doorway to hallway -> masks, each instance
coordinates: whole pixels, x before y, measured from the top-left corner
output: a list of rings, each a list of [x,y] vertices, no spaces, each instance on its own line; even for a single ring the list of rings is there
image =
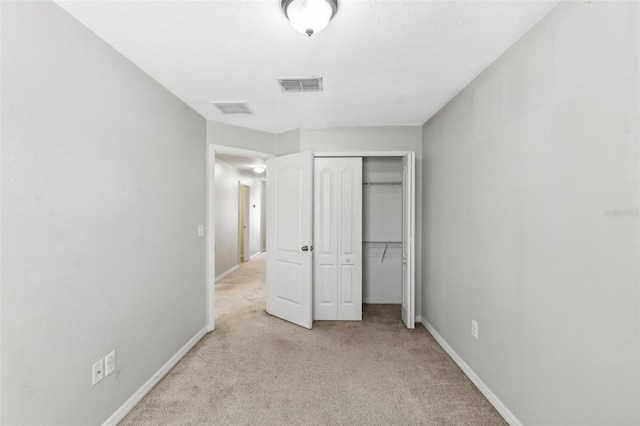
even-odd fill
[[[208,308],[208,330],[215,330],[216,309],[223,309],[216,303],[219,283],[265,251],[266,245],[266,180],[265,165],[266,159],[274,155],[213,145],[209,145],[208,153],[207,202],[207,222],[208,294],[207,298]]]

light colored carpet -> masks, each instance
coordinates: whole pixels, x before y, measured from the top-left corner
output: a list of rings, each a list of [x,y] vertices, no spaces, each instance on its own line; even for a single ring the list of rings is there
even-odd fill
[[[265,311],[265,256],[261,255],[216,284],[216,330],[203,338],[183,359],[123,420],[122,425],[393,425],[406,424],[444,425],[501,425],[507,424],[422,326],[410,331],[401,323],[399,305],[365,305],[363,322],[314,322],[313,330],[307,330],[270,316]]]

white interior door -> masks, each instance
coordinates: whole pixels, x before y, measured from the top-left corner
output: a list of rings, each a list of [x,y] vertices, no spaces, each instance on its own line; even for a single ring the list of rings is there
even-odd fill
[[[402,270],[402,319],[406,326],[412,330],[415,326],[415,311],[414,258],[415,254],[414,239],[415,218],[414,214],[415,202],[415,154],[413,152],[406,154],[403,158],[403,221],[402,256],[403,267]]]
[[[310,329],[312,325],[312,233],[313,155],[310,151],[274,158],[267,160],[267,275],[266,288],[267,292],[266,309],[269,314]]]

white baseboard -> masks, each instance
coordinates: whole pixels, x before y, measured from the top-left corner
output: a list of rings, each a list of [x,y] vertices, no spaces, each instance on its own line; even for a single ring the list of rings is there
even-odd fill
[[[239,265],[235,265],[235,266],[231,268],[223,273],[219,275],[215,278],[215,282],[219,281],[220,280],[225,277],[239,268]]]
[[[168,361],[136,392],[112,415],[103,423],[103,426],[114,426],[118,424],[153,387],[182,359],[187,352],[207,334],[207,327],[202,329],[192,338]]]
[[[261,250],[250,257],[249,260],[251,260],[255,258],[257,256],[261,254],[267,250],[265,249],[263,249]]]
[[[423,325],[440,345],[487,399],[507,422],[510,426],[522,426],[522,424],[517,418],[495,394],[491,390],[450,346],[438,332],[424,319],[420,319]]]
[[[422,319],[421,315],[416,315],[415,318],[415,323],[417,324],[422,323]]]

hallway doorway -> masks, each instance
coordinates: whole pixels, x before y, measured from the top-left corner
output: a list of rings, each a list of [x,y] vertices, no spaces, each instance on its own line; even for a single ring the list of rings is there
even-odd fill
[[[210,332],[215,329],[217,290],[217,283],[235,272],[265,251],[266,241],[266,159],[274,156],[264,153],[214,145],[208,145],[207,168],[208,172],[207,183],[207,248],[208,268],[207,277],[208,328]]]
[[[250,250],[250,238],[251,232],[249,219],[250,215],[249,206],[250,208],[250,186],[243,184],[239,182],[239,191],[238,198],[239,202],[238,206],[239,218],[238,222],[239,226],[238,232],[239,238],[239,263],[245,263],[251,257]]]

